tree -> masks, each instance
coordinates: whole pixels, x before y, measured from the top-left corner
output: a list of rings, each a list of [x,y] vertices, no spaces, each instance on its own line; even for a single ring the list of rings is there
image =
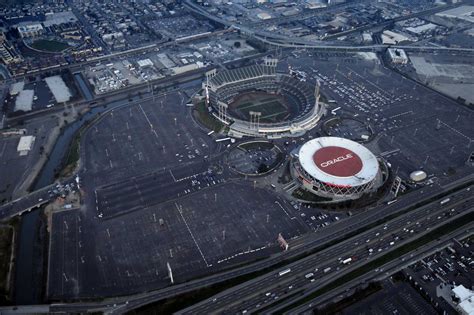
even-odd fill
[[[235,43],[234,41],[234,47],[236,48],[240,48],[241,46],[241,42],[240,41],[236,41]]]

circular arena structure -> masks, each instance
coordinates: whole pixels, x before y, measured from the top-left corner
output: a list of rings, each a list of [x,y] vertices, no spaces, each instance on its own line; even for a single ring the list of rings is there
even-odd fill
[[[206,99],[209,111],[217,119],[229,127],[228,135],[239,138],[246,136],[254,137],[277,138],[292,136],[298,136],[315,127],[320,119],[324,108],[319,103],[319,84],[313,89],[309,85],[290,75],[276,72],[277,60],[265,58],[264,64],[244,67],[231,70],[221,71],[213,70],[206,73],[206,79],[203,83],[203,87],[206,93]]]
[[[321,198],[321,202],[336,202],[357,199],[363,195],[377,190],[383,183],[379,162],[375,155],[365,147],[358,143],[347,139],[335,137],[320,137],[309,141],[302,145],[293,156],[291,167],[291,173],[294,179],[308,191]]]

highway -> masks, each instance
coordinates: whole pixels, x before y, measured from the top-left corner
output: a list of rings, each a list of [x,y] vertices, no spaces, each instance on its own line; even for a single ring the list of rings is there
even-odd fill
[[[421,46],[393,45],[385,45],[381,44],[360,46],[358,45],[336,45],[324,44],[321,42],[316,42],[308,41],[271,32],[264,31],[258,28],[253,28],[230,22],[215,15],[209,13],[198,5],[189,0],[183,2],[186,7],[195,13],[213,21],[239,31],[244,35],[252,37],[267,44],[279,47],[298,48],[304,48],[327,51],[343,51],[348,52],[371,51],[382,51],[389,47],[404,49],[415,51],[438,51],[461,52],[474,52],[474,49],[470,48],[457,48],[443,47]],[[416,16],[421,16],[430,13],[437,12],[438,8],[431,9],[426,12],[420,12],[416,13]],[[400,17],[400,19],[410,18],[408,17]],[[443,10],[449,8],[443,6]]]
[[[50,185],[27,195],[7,203],[0,206],[0,220],[5,220],[24,213],[30,211],[35,208],[40,207],[45,204],[53,200],[49,196],[48,190],[53,186]]]
[[[231,270],[227,272],[216,274],[210,276],[185,283],[179,284],[159,290],[124,297],[112,298],[99,302],[60,304],[54,304],[51,306],[53,310],[67,312],[105,309],[109,308],[113,309],[115,304],[120,306],[122,310],[131,310],[150,303],[191,291],[210,285],[267,268],[296,257],[315,249],[323,246],[330,245],[336,240],[341,240],[351,233],[356,233],[360,230],[369,225],[379,221],[389,215],[405,211],[415,204],[431,198],[436,197],[439,193],[440,187],[435,187],[431,188],[427,187],[422,191],[416,191],[405,196],[400,201],[389,206],[381,206],[359,214],[355,217],[348,220],[339,221],[331,226],[331,228],[322,230],[315,234],[310,234],[295,241],[290,243],[290,250],[261,261]],[[468,183],[472,185],[473,176],[469,176],[455,184],[444,186],[443,191],[462,185],[464,186]],[[122,305],[128,301],[126,307]]]
[[[367,283],[371,281],[379,281],[407,267],[413,263],[433,254],[452,244],[454,239],[462,239],[474,234],[474,222],[451,233],[430,242],[418,248],[416,251],[407,253],[395,260],[393,260],[379,267],[378,270],[374,270],[343,284],[343,285],[298,306],[283,314],[312,314],[312,309],[317,305],[321,305],[329,301],[335,297],[351,290],[355,289],[362,283]],[[294,301],[287,302],[268,309],[268,312],[277,312],[282,313],[284,308],[294,303]],[[309,290],[301,297],[302,299],[316,290]]]
[[[470,53],[474,52],[474,48],[447,47],[435,46],[419,46],[397,45],[390,45],[380,44],[359,46],[353,45],[348,46],[346,45],[327,45],[306,41],[297,40],[289,38],[280,42],[276,41],[271,41],[264,37],[259,36],[255,36],[255,38],[265,43],[275,46],[289,48],[304,48],[316,50],[329,51],[359,52],[364,51],[372,51],[370,52],[382,51],[388,48],[394,48],[403,49],[409,51],[432,52],[440,51],[449,52],[459,52]]]
[[[69,185],[70,187],[75,186],[75,179],[71,177],[64,180],[59,183],[52,184],[32,192],[24,196],[7,203],[0,206],[0,221],[9,219],[15,216],[21,215],[25,212],[31,211],[32,209],[40,207],[52,201],[62,193],[66,191],[66,185]]]
[[[368,0],[356,0],[348,2],[332,4],[328,6],[312,10],[305,10],[298,14],[290,16],[284,17],[278,17],[252,23],[248,23],[249,26],[257,28],[262,28],[273,25],[277,25],[291,22],[296,21],[300,21],[314,17],[321,13],[327,13],[351,6],[357,3],[364,3],[371,2]]]
[[[277,272],[270,273],[228,290],[181,312],[183,314],[210,313],[237,313],[245,311],[257,311],[261,308],[271,305],[274,301],[304,290],[320,286],[331,281],[349,268],[354,269],[375,258],[384,254],[389,250],[413,240],[433,228],[442,225],[460,215],[474,211],[474,198],[469,191],[463,190],[451,196],[451,201],[443,206],[436,202],[420,208],[356,236],[336,245],[286,266],[280,270],[288,269],[292,271],[282,276]],[[347,259],[353,259],[348,263],[342,263]]]

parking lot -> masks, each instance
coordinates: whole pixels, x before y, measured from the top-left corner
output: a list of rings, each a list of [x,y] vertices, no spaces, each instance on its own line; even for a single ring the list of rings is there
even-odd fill
[[[345,117],[340,119],[335,117],[326,121],[324,126],[322,127],[324,132],[329,136],[346,138],[355,141],[362,142],[366,141],[371,138],[372,132],[370,124],[362,121],[351,118]]]
[[[176,283],[212,273],[235,264],[256,259],[280,251],[277,241],[279,232],[288,239],[304,234],[308,229],[290,204],[276,196],[272,190],[259,188],[246,181],[232,179],[220,160],[219,153],[221,146],[205,131],[196,126],[190,117],[190,108],[185,105],[195,86],[188,86],[180,92],[157,96],[155,101],[115,109],[105,114],[84,133],[81,143],[82,168],[80,172],[81,186],[85,193],[83,209],[60,212],[54,215],[50,258],[51,262],[48,295],[52,298],[66,298],[101,295],[126,294],[167,286],[170,282],[167,269],[169,262]]]
[[[99,218],[115,216],[147,207],[181,197],[208,187],[224,182],[222,176],[215,174],[205,161],[201,163],[192,164],[187,168],[179,168],[127,178],[121,181],[100,187],[96,190],[97,202],[97,214]]]
[[[282,155],[280,149],[272,144],[261,142],[261,146],[257,143],[254,144],[250,143],[240,145],[230,151],[227,157],[226,164],[228,164],[230,168],[242,174],[254,175],[264,173],[270,170],[279,164],[282,159]]]
[[[409,173],[417,169],[424,169],[428,174],[441,177],[466,170],[465,163],[474,145],[472,136],[474,129],[471,123],[473,116],[473,112],[447,98],[387,69],[376,60],[369,60],[357,55],[348,56],[348,58],[337,58],[330,54],[314,54],[302,53],[298,58],[290,57],[286,62],[292,65],[294,69],[306,71],[313,81],[319,79],[322,85],[321,91],[330,101],[329,110],[341,107],[336,113],[340,115],[349,115],[366,122],[372,126],[376,135],[375,140],[368,145],[372,151],[387,158],[396,172],[406,179]]]
[[[146,103],[119,108],[105,114],[97,123],[90,127],[84,136],[81,147],[82,157],[84,161],[83,175],[87,186],[94,187],[116,182],[135,176],[158,171],[164,171],[171,167],[189,165],[196,162],[201,162],[215,152],[216,145],[212,138],[206,135],[206,132],[196,128],[191,118],[189,107],[185,106],[188,96],[180,92],[173,92]]]
[[[383,281],[383,290],[375,293],[343,310],[341,314],[401,314],[405,315],[412,314],[437,314],[436,310],[426,301],[407,283],[401,282],[392,282],[389,280]]]
[[[195,124],[186,105],[196,86],[191,85],[182,90],[156,96],[155,100],[115,109],[105,114],[84,133],[81,143],[81,182],[85,193],[84,208],[79,211],[61,212],[54,215],[53,230],[57,231],[51,241],[50,272],[48,295],[53,298],[85,297],[132,293],[166,286],[170,284],[167,268],[169,262],[176,282],[186,281],[235,264],[256,259],[280,251],[276,239],[279,232],[287,239],[324,228],[351,215],[346,212],[331,213],[282,200],[269,185],[230,177],[222,160],[222,145]],[[376,133],[376,140],[369,144],[374,152],[385,156],[396,155],[392,166],[406,173],[420,167],[418,162],[431,152],[423,167],[437,175],[442,175],[448,164],[458,171],[462,168],[461,157],[468,148],[461,146],[469,129],[468,125],[470,113],[455,104],[429,92],[421,99],[411,92],[408,82],[397,89],[407,88],[406,97],[392,103],[391,96],[383,94],[388,89],[374,86],[371,82],[353,81],[347,75],[330,79],[343,81],[345,86],[363,86],[362,93],[373,96],[380,104],[367,113],[354,107],[350,103],[340,105],[344,114],[358,114],[357,118],[372,125]],[[378,234],[373,235],[378,241],[365,253],[369,256],[388,248],[404,237],[395,236],[378,240]],[[363,72],[364,67],[371,66],[382,83],[392,78],[381,66],[362,61],[349,66]],[[326,80],[333,64],[320,61],[317,72],[330,98],[332,84]],[[290,142],[283,140],[278,142],[288,151],[319,133],[319,129]],[[436,124],[436,117],[442,117],[442,124],[432,132],[422,132],[422,124]],[[446,159],[447,143],[457,146],[451,154],[456,159]],[[413,221],[413,227],[401,233],[416,233],[418,228]],[[239,162],[254,164],[262,160],[237,160]],[[344,99],[334,92],[337,106]],[[347,66],[339,66],[338,72],[347,73]]]
[[[109,219],[92,219],[84,217],[84,213],[80,211],[61,212],[54,215],[50,265],[49,288],[48,295],[53,298],[61,298],[132,293],[167,286],[170,282],[167,271],[167,263],[171,265],[175,282],[180,282],[204,275],[240,262],[252,260],[280,251],[277,241],[279,232],[287,239],[291,239],[307,232],[307,228],[296,218],[292,215],[291,205],[275,196],[270,191],[252,187],[245,183],[233,182],[209,187],[187,195],[181,198]]]
[[[421,293],[427,295],[430,300],[441,305],[444,305],[443,309],[451,310],[448,314],[455,314],[456,312],[445,300],[442,296],[445,295],[450,299],[451,294],[449,285],[463,285],[467,288],[471,288],[474,284],[474,277],[473,273],[474,267],[474,260],[472,256],[472,250],[473,242],[471,238],[466,240],[454,242],[452,245],[420,261],[404,270],[405,275],[410,278],[411,282],[416,283]]]

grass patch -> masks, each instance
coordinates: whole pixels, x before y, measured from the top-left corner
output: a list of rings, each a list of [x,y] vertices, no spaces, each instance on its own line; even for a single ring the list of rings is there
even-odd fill
[[[209,129],[218,132],[224,127],[224,124],[222,123],[211,115],[208,110],[205,104],[205,102],[199,102],[194,108],[193,113],[194,115],[200,123]]]
[[[91,124],[92,124],[101,116],[100,112],[96,117],[92,119],[86,120],[83,124],[75,133],[71,142],[68,147],[67,154],[62,162],[62,169],[56,173],[56,177],[67,177],[73,174],[74,171],[80,158],[80,149],[81,139],[83,134]],[[82,116],[80,119],[83,120]]]
[[[60,52],[70,47],[68,44],[62,42],[51,40],[47,40],[41,39],[36,41],[31,44],[31,47],[35,49],[50,52]]]
[[[247,142],[240,145],[238,146],[241,148],[245,150],[269,150],[273,148],[275,146],[272,143],[264,141],[254,141],[252,142]]]
[[[250,111],[261,112],[261,122],[274,122],[282,120],[289,114],[287,106],[284,104],[284,100],[280,97],[275,96],[270,98],[266,95],[255,94],[249,95],[244,95],[244,97],[231,105],[231,106],[240,117],[244,120],[250,120]]]
[[[18,226],[19,220],[18,218],[14,218],[7,223],[0,225],[0,305],[5,305],[11,303],[10,296],[9,274],[10,268],[10,259],[12,254],[14,242],[14,236]]]
[[[77,163],[80,157],[80,151],[79,153],[81,137],[81,132],[78,132],[78,133],[73,139],[68,149],[68,151],[67,156],[64,162],[64,166],[59,174],[59,176],[64,177],[70,176],[73,172],[77,165]]]

